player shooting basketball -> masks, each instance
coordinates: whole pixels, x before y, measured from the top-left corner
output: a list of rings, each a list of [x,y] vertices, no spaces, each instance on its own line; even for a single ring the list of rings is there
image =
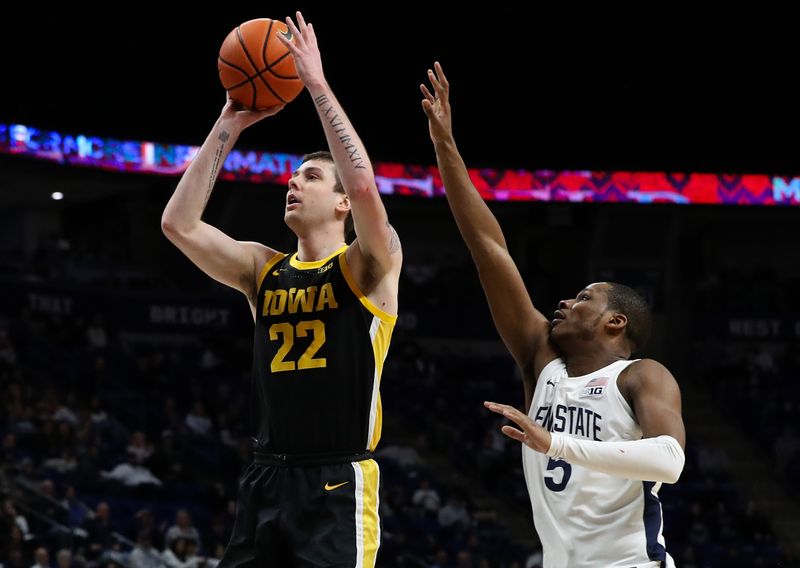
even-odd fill
[[[378,511],[379,469],[371,455],[381,436],[381,405],[378,387],[398,309],[397,294],[402,255],[397,235],[388,221],[366,150],[325,78],[313,26],[297,11],[297,24],[286,18],[293,40],[278,36],[294,58],[296,70],[312,98],[331,150],[307,155],[297,166],[289,181],[283,220],[297,237],[297,252],[286,254],[259,243],[236,241],[200,219],[220,168],[242,130],[279,111],[281,106],[253,112],[229,99],[213,129],[179,183],[164,212],[161,225],[166,236],[207,275],[245,294],[255,319],[254,364],[251,393],[255,431],[254,461],[241,478],[234,532],[220,566],[374,566],[380,538]],[[345,241],[345,227],[351,213],[357,238],[348,246]]]

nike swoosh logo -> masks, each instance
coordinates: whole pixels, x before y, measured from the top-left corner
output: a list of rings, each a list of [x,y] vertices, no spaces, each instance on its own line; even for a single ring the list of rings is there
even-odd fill
[[[275,276],[279,276],[279,274],[281,270],[276,270],[274,271],[273,271],[272,275]]]
[[[324,489],[327,491],[331,491],[343,486],[349,483],[349,481],[346,481],[335,485],[331,485],[328,483],[325,484]]]

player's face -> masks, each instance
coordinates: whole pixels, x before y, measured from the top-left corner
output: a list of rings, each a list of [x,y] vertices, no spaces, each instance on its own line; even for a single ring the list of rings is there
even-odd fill
[[[605,315],[608,309],[608,298],[607,291],[610,286],[606,283],[593,283],[579,292],[575,298],[560,301],[551,321],[551,337],[559,346],[561,342],[574,338],[591,339],[601,330]]]
[[[322,160],[309,160],[301,165],[292,175],[289,180],[284,220],[292,228],[327,222],[335,218],[335,212],[336,204],[343,198],[343,194],[334,191],[336,180],[334,163]]]

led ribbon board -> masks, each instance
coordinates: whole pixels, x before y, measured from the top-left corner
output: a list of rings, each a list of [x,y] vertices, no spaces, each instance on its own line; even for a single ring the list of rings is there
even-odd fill
[[[670,173],[527,170],[487,169],[469,169],[471,179],[484,199],[492,201],[603,202],[753,205],[800,205],[800,178],[749,174]],[[128,141],[92,136],[65,134],[18,124],[0,124],[0,153],[22,155],[64,164],[127,172],[174,176],[182,174],[198,150],[197,146]],[[300,165],[301,155],[233,149],[228,156],[218,177],[227,180],[285,185],[292,173]],[[437,167],[390,163],[373,163],[378,189],[382,194],[438,197],[445,194]]]

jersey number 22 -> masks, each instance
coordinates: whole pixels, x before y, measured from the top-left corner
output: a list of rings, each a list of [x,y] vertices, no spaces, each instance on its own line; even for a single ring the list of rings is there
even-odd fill
[[[326,341],[325,326],[321,320],[300,321],[295,325],[285,322],[273,324],[269,329],[269,337],[271,341],[278,340],[281,335],[282,343],[272,360],[270,365],[272,373],[326,367],[326,358],[314,358],[314,356]],[[295,338],[307,338],[310,331],[312,336],[312,341],[297,361],[284,360],[294,345]]]

